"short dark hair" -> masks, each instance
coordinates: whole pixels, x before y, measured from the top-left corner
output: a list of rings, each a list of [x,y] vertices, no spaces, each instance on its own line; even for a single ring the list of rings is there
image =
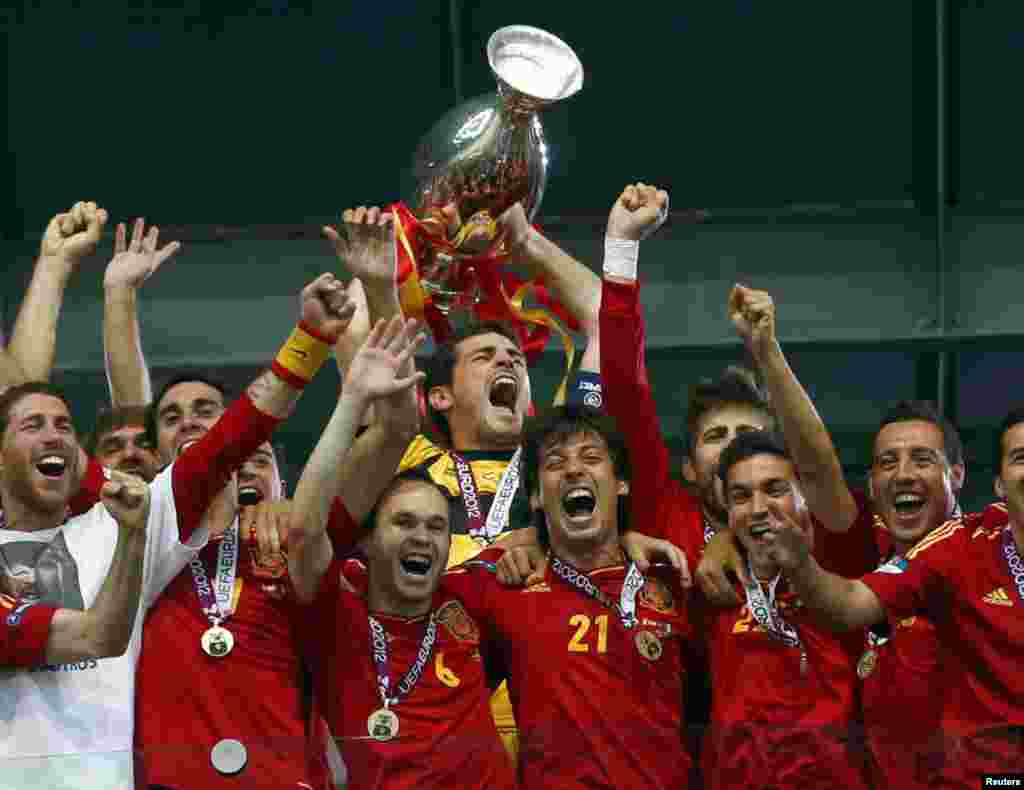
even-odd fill
[[[89,455],[95,455],[100,440],[108,434],[128,426],[138,426],[146,429],[146,422],[149,410],[147,406],[137,405],[103,409],[98,413],[95,428],[83,441],[83,447]],[[147,442],[149,438],[147,430]]]
[[[438,345],[433,353],[425,362],[425,376],[423,387],[425,393],[428,416],[437,430],[450,443],[452,438],[450,425],[445,415],[434,409],[428,396],[432,388],[439,386],[450,386],[453,381],[453,373],[457,360],[457,346],[464,341],[473,337],[490,333],[496,333],[510,340],[520,349],[520,341],[510,324],[498,321],[472,322],[458,329],[443,343]]]
[[[1011,409],[1001,423],[995,438],[993,468],[995,475],[1000,475],[1002,466],[1003,456],[1005,451],[1004,442],[1006,435],[1012,428],[1019,424],[1024,423],[1024,404]]]
[[[964,454],[962,441],[956,427],[946,418],[941,415],[933,402],[921,400],[900,400],[891,406],[884,415],[875,433],[875,440],[884,427],[897,422],[920,421],[931,423],[940,429],[943,435],[944,453],[949,465],[964,464]]]
[[[716,380],[702,379],[692,386],[689,395],[687,411],[688,444],[691,454],[696,445],[699,432],[698,428],[702,419],[710,412],[727,405],[737,405],[746,406],[763,412],[769,419],[770,427],[774,427],[775,418],[765,393],[758,384],[755,374],[750,370],[737,366],[728,366]]]
[[[728,477],[730,470],[737,464],[757,455],[768,454],[776,456],[792,462],[792,458],[786,447],[782,438],[773,431],[746,431],[738,434],[727,446],[720,455],[717,473],[727,492]]]
[[[601,437],[607,445],[616,476],[623,481],[631,481],[631,467],[627,443],[614,418],[593,407],[580,404],[569,404],[549,409],[539,416],[528,419],[524,432],[521,462],[521,474],[525,493],[530,496],[539,491],[541,455],[552,444],[560,444],[577,435],[590,433]],[[533,520],[542,546],[549,546],[549,536],[543,510],[534,512]],[[624,532],[628,527],[629,499],[627,494],[618,498],[619,529]]]
[[[183,383],[202,383],[220,392],[226,406],[230,399],[230,391],[224,383],[214,378],[201,373],[184,372],[175,375],[165,382],[147,408],[145,423],[147,438],[152,444],[154,448],[158,446],[158,440],[157,421],[160,402],[173,387]]]
[[[394,476],[379,496],[363,522],[364,531],[369,531],[376,528],[380,510],[385,502],[404,484],[412,482],[431,485],[441,493],[448,504],[449,512],[449,525],[451,521],[452,500],[447,490],[436,482],[423,467],[413,467]]]
[[[69,400],[60,388],[48,382],[40,381],[30,381],[9,388],[0,395],[0,440],[5,433],[9,423],[11,410],[24,398],[34,394],[39,394],[51,396],[60,400],[64,403],[70,414],[71,408]]]

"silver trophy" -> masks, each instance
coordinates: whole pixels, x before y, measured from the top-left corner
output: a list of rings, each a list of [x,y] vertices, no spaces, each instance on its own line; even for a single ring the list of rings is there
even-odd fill
[[[414,157],[413,174],[416,187],[407,204],[425,232],[427,242],[417,262],[421,284],[441,312],[447,314],[457,303],[475,302],[472,270],[460,265],[464,261],[501,257],[503,240],[496,234],[494,221],[507,209],[519,201],[531,221],[542,202],[549,158],[538,111],[579,91],[583,83],[583,67],[573,50],[556,36],[531,26],[508,26],[493,33],[487,44],[488,62],[497,80],[498,92],[471,99],[445,114],[421,140]]]

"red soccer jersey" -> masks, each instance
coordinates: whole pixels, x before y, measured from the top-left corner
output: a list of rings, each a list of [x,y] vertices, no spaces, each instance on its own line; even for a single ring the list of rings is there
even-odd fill
[[[0,595],[0,615],[3,619],[0,640],[0,667],[34,667],[45,663],[45,653],[48,640],[50,625],[57,608],[49,605],[18,601],[6,595]]]
[[[807,655],[806,669],[801,669],[801,649],[786,645],[771,636],[752,615],[747,605],[728,609],[705,607],[712,679],[712,707],[710,732],[704,743],[702,767],[708,788],[819,788],[829,786],[863,789],[863,752],[854,738],[856,714],[855,656],[860,645],[859,633],[841,638],[816,623],[797,598],[780,581],[776,601],[781,617],[796,628]]]
[[[308,711],[304,708],[301,682],[302,662],[293,636],[287,579],[270,577],[256,564],[257,546],[244,539],[240,542],[235,592],[236,610],[224,624],[236,639],[233,651],[223,658],[213,658],[202,652],[201,637],[211,624],[201,610],[191,571],[187,568],[174,579],[149,612],[144,631],[144,645],[137,676],[136,746],[142,760],[147,782],[174,787],[235,787],[242,778],[246,787],[289,788],[323,787],[324,775],[311,776],[306,730]],[[211,748],[224,737],[242,741],[249,759],[241,777],[222,776],[211,766]],[[214,577],[221,538],[210,541],[200,554],[210,580]]]
[[[285,606],[286,580],[269,578],[254,566],[255,546],[240,537],[235,590],[236,611],[224,624],[235,636],[235,648],[224,658],[211,658],[201,650],[201,636],[211,624],[201,610],[190,569],[184,569],[150,608],[144,627],[143,648],[137,672],[136,721],[135,739],[140,774],[149,783],[175,787],[238,787],[240,780],[248,788],[319,788],[326,778],[310,768],[300,684],[300,661],[291,632],[290,609]],[[260,413],[245,396],[236,401],[205,436],[176,460],[174,483],[182,536],[190,534],[200,520],[211,498],[222,489],[229,475],[268,438],[278,421]],[[240,740],[247,749],[248,762],[240,776],[222,776],[211,765],[211,748],[224,738]],[[214,539],[199,554],[210,580],[215,572],[220,539]]]
[[[595,788],[686,788],[691,762],[682,742],[683,644],[692,634],[676,573],[661,569],[649,575],[637,599],[638,628],[625,630],[614,611],[570,588],[548,569],[544,583],[528,588],[505,588],[488,571],[478,568],[454,570],[445,576],[445,587],[459,595],[474,618],[499,645],[509,682],[510,694],[520,732],[519,777],[522,787]],[[626,571],[620,564],[587,574],[600,589],[618,601]]]
[[[941,769],[946,786],[976,786],[981,773],[1024,770],[1024,757],[1018,732],[1024,723],[1024,681],[1017,663],[1024,650],[1024,632],[1019,615],[1024,605],[1003,554],[1003,529],[968,525],[958,519],[932,532],[907,553],[906,559],[897,559],[862,579],[879,597],[891,621],[926,613],[932,618],[946,662],[947,694],[942,712],[942,730],[953,739],[945,745],[945,758]]]
[[[865,732],[871,756],[871,769],[874,781],[880,787],[924,788],[937,768],[936,752],[941,743],[937,736],[946,689],[946,675],[938,634],[929,617],[919,614],[865,631],[865,639],[858,665]],[[880,518],[875,517],[864,527],[859,519],[856,527],[873,530],[877,539],[880,557],[892,557],[893,551],[887,530]],[[979,515],[974,514],[964,517],[976,526],[980,521]],[[861,573],[844,575],[859,576],[875,569],[866,567]]]
[[[499,737],[490,710],[490,693],[481,656],[480,629],[457,598],[442,589],[434,598],[438,624],[437,639],[429,662],[410,694],[392,708],[399,719],[398,738],[382,742],[369,737],[368,718],[382,706],[372,654],[366,601],[340,588],[339,581],[343,561],[337,557],[324,578],[312,605],[297,607],[299,636],[312,669],[317,700],[343,755],[348,772],[348,786],[355,788],[404,788],[419,790],[435,787],[484,788],[514,788],[514,769]],[[426,630],[426,618],[411,620],[383,615],[376,617],[387,633],[390,684],[394,688],[414,663]]]

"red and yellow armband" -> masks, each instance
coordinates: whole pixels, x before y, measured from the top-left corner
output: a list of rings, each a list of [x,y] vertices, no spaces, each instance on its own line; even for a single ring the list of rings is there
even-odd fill
[[[314,329],[304,322],[300,322],[295,328],[289,338],[279,351],[272,365],[272,371],[280,378],[296,389],[302,389],[312,380],[331,352],[334,341]]]

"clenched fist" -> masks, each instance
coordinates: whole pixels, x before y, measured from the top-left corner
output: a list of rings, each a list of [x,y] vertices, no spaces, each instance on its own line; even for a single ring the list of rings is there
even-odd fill
[[[144,530],[149,515],[150,505],[150,490],[148,485],[139,477],[112,469],[107,471],[109,478],[104,484],[100,493],[102,501],[110,514],[121,527],[132,530]]]
[[[669,207],[669,196],[667,192],[641,182],[626,187],[613,206],[610,213],[606,233],[607,237],[613,239],[640,241],[654,233],[667,219]]]
[[[349,296],[343,283],[330,273],[324,273],[304,288],[301,294],[300,318],[308,325],[322,335],[335,340],[345,331],[355,312],[355,303]]]
[[[40,257],[59,259],[70,265],[76,265],[80,260],[93,252],[101,238],[103,228],[108,218],[108,213],[93,202],[79,201],[68,212],[56,215],[50,222],[44,234],[40,249]]]
[[[760,361],[765,353],[771,350],[776,341],[775,326],[775,309],[773,299],[767,292],[753,289],[737,284],[731,291],[728,302],[728,313],[731,320],[754,359]]]

